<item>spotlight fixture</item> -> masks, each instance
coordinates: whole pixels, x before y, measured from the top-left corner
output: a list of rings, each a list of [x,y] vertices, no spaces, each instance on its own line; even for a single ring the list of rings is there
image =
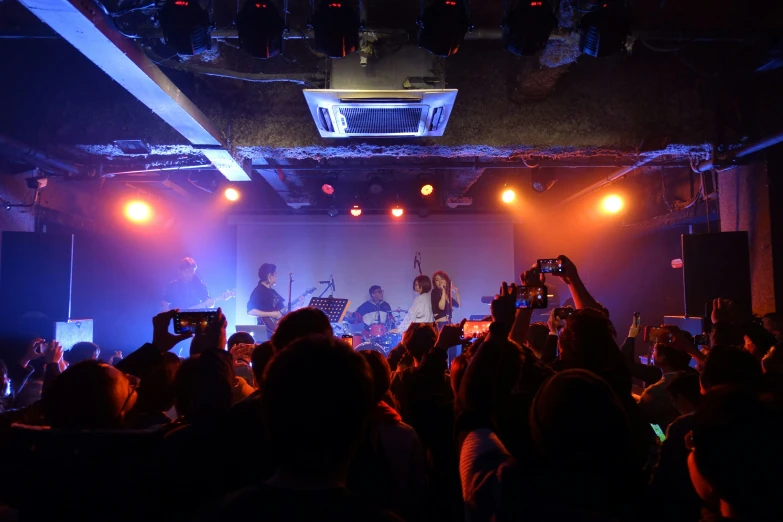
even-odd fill
[[[355,217],[357,217],[361,216],[362,212],[362,210],[359,205],[353,205],[353,206],[350,211],[351,215]]]
[[[255,58],[267,59],[282,54],[284,23],[276,6],[269,0],[248,0],[237,16],[236,23],[239,39],[239,44],[241,48]]]
[[[592,9],[581,18],[580,25],[580,52],[595,57],[602,57],[614,54],[624,47],[630,27],[629,14],[622,0],[604,0],[596,3]]]
[[[399,218],[400,217],[404,214],[404,211],[402,207],[398,205],[397,205],[391,210],[391,214],[395,217]]]
[[[557,179],[551,172],[547,172],[537,169],[531,169],[531,186],[534,191],[539,193],[543,193],[547,191],[556,183]]]
[[[514,190],[506,188],[504,190],[501,195],[501,199],[504,203],[509,204],[513,202],[516,198],[516,195]]]
[[[620,196],[616,195],[609,195],[604,198],[601,205],[603,209],[606,213],[613,214],[617,213],[622,210],[624,204],[623,200]]]
[[[125,216],[131,221],[138,223],[144,223],[149,221],[152,216],[152,209],[146,202],[135,200],[127,203],[124,210]]]
[[[233,202],[238,200],[240,196],[240,195],[239,191],[232,187],[228,187],[224,192],[224,195],[226,199]]]
[[[464,0],[436,0],[424,9],[418,24],[419,26],[417,41],[417,45],[438,56],[450,56],[457,53],[470,27],[467,8]]]
[[[370,193],[376,195],[380,194],[384,190],[384,186],[381,178],[375,176],[370,178],[368,182],[368,189]]]
[[[323,193],[329,195],[333,195],[335,191],[333,185],[326,183],[322,185],[321,189]]]
[[[160,25],[166,44],[174,48],[179,55],[197,55],[211,48],[210,15],[198,0],[167,0],[158,15]]]
[[[356,9],[348,5],[345,0],[322,0],[319,7],[314,13],[312,22],[315,49],[324,53],[331,58],[342,58],[356,51],[359,44],[360,19]]]
[[[434,190],[434,186],[428,183],[429,184],[425,184],[421,187],[420,191],[423,196],[428,196],[432,194]]]
[[[516,6],[510,12],[506,14],[503,25],[502,40],[503,47],[508,51],[518,55],[525,56],[532,55],[544,49],[557,22],[556,18],[549,0],[520,0]]]
[[[330,217],[334,217],[338,215],[339,213],[338,209],[336,207],[332,206],[328,209],[328,214]]]

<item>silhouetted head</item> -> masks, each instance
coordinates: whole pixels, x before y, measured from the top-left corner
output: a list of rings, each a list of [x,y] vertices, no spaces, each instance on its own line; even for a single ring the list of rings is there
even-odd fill
[[[275,353],[273,345],[271,341],[267,341],[255,347],[251,355],[251,361],[252,371],[256,382],[256,386],[260,388],[263,379],[263,375],[265,370]]]
[[[280,470],[297,475],[324,476],[337,474],[345,475],[360,439],[363,428],[373,404],[373,378],[364,357],[333,336],[315,335],[298,339],[277,353],[266,369],[262,387],[262,409],[272,446],[278,460]]]
[[[307,307],[292,312],[288,314],[279,322],[275,331],[270,339],[276,350],[281,350],[298,338],[314,334],[333,335],[333,331],[329,319],[323,311],[313,307]]]
[[[700,378],[698,373],[689,371],[675,376],[671,381],[666,388],[670,396],[675,407],[681,415],[689,414],[696,410],[701,401],[702,397],[700,387]]]
[[[117,429],[122,427],[125,415],[136,403],[139,380],[107,364],[93,360],[86,360],[71,366],[56,378],[43,396],[44,415],[47,422],[52,428],[79,430]]]
[[[429,323],[411,323],[406,331],[403,335],[402,343],[409,354],[419,363],[424,355],[428,353],[435,345],[438,335],[437,331],[433,325]]]
[[[671,345],[662,343],[656,343],[653,349],[653,363],[656,367],[661,368],[664,372],[683,371],[689,367],[691,356],[686,352],[675,349]],[[687,332],[678,332],[678,335],[683,335]],[[689,333],[687,336],[692,340],[692,338]]]
[[[381,400],[389,389],[391,380],[391,371],[386,358],[382,353],[374,350],[363,350],[358,352],[367,362],[372,374],[373,380],[373,397],[376,402]]]
[[[744,338],[744,349],[749,352],[760,361],[769,350],[773,346],[777,343],[775,336],[760,325],[751,323],[745,326],[743,330]]]
[[[71,349],[65,352],[64,357],[68,363],[72,365],[87,360],[97,360],[100,354],[100,349],[97,344],[90,342],[78,342],[73,345]]]
[[[255,344],[255,340],[251,334],[247,332],[236,332],[229,337],[227,341],[227,348],[229,351],[238,344]]]
[[[711,349],[701,372],[700,382],[703,393],[716,386],[731,385],[749,385],[758,384],[762,377],[762,370],[759,361],[751,354],[743,349],[735,347],[716,346]]]
[[[545,348],[550,331],[548,325],[542,322],[531,323],[528,330],[526,344],[536,355],[540,357]]]
[[[780,493],[783,489],[783,452],[779,451],[780,442],[783,438],[783,410],[779,399],[771,394],[759,393],[755,387],[734,387],[729,386],[709,391],[694,417],[694,426],[686,441],[691,451],[687,460],[693,486],[704,500],[720,499],[727,507],[733,520],[749,520],[760,521],[783,520],[783,504],[780,500]]]
[[[231,357],[227,352],[216,350],[207,350],[197,358],[191,358],[182,362],[176,375],[174,384],[177,414],[191,420],[213,420],[221,417],[229,411],[231,404],[231,391],[234,379]]]

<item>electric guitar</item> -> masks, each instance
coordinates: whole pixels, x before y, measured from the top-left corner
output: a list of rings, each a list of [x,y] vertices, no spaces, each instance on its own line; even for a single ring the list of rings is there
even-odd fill
[[[209,308],[213,308],[218,302],[222,301],[226,301],[232,298],[236,297],[236,289],[231,289],[223,292],[215,297],[184,309],[188,310]]]
[[[300,307],[304,304],[305,298],[316,290],[316,287],[312,287],[307,289],[303,294],[296,298],[291,301],[291,309],[292,311]],[[271,333],[275,331],[278,323],[282,318],[278,319],[270,317],[262,317],[259,318],[262,322],[267,328],[268,333],[271,337]]]

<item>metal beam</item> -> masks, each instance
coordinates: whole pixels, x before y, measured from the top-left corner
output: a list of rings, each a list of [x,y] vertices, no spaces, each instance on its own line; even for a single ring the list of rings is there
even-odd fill
[[[20,0],[23,5],[149,108],[181,134],[197,149],[215,150],[226,146],[220,132],[209,120],[144,53],[136,43],[119,33],[111,20],[98,5],[88,0]],[[216,162],[211,158],[216,167],[231,181],[249,181],[250,177],[226,150]]]

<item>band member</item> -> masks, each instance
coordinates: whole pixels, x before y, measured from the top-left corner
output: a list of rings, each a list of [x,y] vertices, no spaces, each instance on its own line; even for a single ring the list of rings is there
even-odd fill
[[[210,299],[208,290],[206,286],[203,282],[196,274],[197,265],[194,259],[188,257],[181,259],[178,265],[178,278],[172,281],[167,285],[162,303],[162,309],[165,311],[175,308],[182,309],[207,308],[211,308],[215,305],[214,301]]]
[[[431,302],[435,323],[448,323],[452,312],[452,308],[459,308],[461,301],[458,289],[454,286],[452,281],[446,273],[442,271],[436,271],[432,277],[433,287],[431,293]],[[449,287],[451,292],[451,305],[448,297]]]
[[[384,294],[383,290],[379,285],[374,285],[369,288],[370,300],[366,301],[357,309],[357,313],[362,316],[362,320],[366,325],[377,324],[385,324],[391,311],[390,305],[383,300]]]
[[[432,284],[429,276],[421,275],[415,278],[413,284],[413,290],[418,294],[410,308],[405,318],[398,328],[391,331],[395,333],[405,332],[411,323],[432,323],[434,320],[431,299],[429,294],[432,289]]]
[[[259,282],[251,294],[247,306],[247,314],[257,318],[257,324],[267,324],[269,321],[263,321],[264,318],[268,318],[274,321],[278,320],[283,316],[282,311],[284,308],[284,300],[272,287],[276,284],[277,278],[277,268],[274,264],[264,263],[258,270]]]

